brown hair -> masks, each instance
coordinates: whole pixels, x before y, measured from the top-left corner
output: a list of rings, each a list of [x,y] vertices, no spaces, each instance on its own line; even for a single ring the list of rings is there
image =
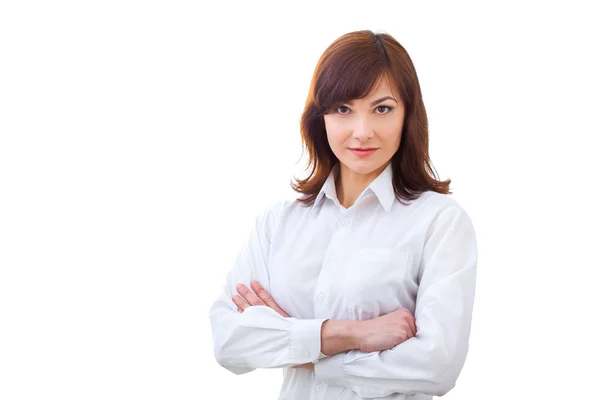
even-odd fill
[[[312,170],[306,179],[294,179],[291,183],[292,189],[305,195],[297,200],[309,206],[313,203],[332,169],[339,161],[331,149],[327,139],[323,115],[341,104],[367,96],[381,77],[388,76],[400,94],[405,110],[400,147],[392,157],[393,185],[396,196],[399,200],[414,200],[422,193],[429,190],[444,194],[449,194],[450,179],[443,181],[439,180],[429,158],[427,117],[417,76],[413,63],[405,49],[391,35],[384,33],[376,34],[369,30],[363,30],[348,33],[338,38],[324,51],[316,66],[300,123],[303,146],[310,156],[306,166]]]

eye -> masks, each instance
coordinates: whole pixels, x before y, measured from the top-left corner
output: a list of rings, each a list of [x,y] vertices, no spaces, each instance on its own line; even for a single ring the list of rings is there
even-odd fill
[[[393,108],[389,106],[379,106],[375,109],[378,110],[378,114],[386,114],[390,112]]]
[[[346,106],[340,106],[336,108],[336,112],[338,112],[340,114],[348,114],[350,109]]]

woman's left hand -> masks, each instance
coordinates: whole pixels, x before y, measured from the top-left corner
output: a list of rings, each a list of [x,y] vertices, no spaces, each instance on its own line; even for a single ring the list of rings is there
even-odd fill
[[[280,308],[271,295],[256,281],[252,280],[250,284],[252,290],[243,284],[236,285],[236,289],[239,295],[233,296],[232,300],[237,305],[239,312],[243,312],[248,306],[268,306],[285,318],[289,318],[291,316]]]

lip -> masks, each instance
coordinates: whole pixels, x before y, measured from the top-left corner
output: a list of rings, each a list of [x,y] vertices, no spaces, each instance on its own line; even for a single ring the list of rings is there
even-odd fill
[[[355,155],[361,157],[367,157],[371,155],[375,152],[378,150],[376,148],[366,149],[362,150],[364,149],[355,148],[355,149],[350,148],[349,150]]]

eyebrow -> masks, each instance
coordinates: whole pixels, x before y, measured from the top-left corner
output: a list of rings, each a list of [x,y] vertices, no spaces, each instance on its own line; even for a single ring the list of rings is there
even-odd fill
[[[398,102],[393,97],[389,96],[386,96],[371,102],[370,106],[373,106],[385,100],[389,99],[394,100],[397,104]],[[353,101],[350,101],[349,104],[353,104]]]

